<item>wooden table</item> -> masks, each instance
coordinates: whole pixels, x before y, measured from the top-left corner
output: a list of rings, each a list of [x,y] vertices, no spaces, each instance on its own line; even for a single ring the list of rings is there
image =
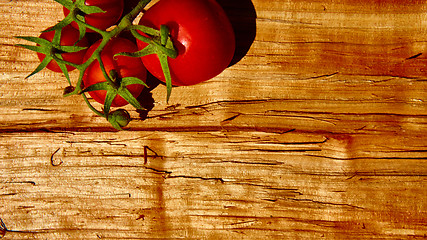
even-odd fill
[[[13,45],[26,42],[12,37],[19,35],[33,36],[62,19],[61,6],[52,0],[1,0],[0,5],[0,75],[0,217],[8,231],[3,231],[4,239],[341,239],[425,239],[427,232],[427,72],[427,2],[422,0],[323,0],[236,0],[222,1],[238,31],[239,60],[216,78],[195,86],[174,88],[170,102],[165,102],[165,86],[159,86],[151,92],[155,105],[145,120],[129,107],[133,120],[128,131],[117,132],[105,120],[91,112],[79,96],[63,98],[62,91],[67,85],[63,75],[45,70],[29,79],[23,79],[39,64],[35,53]]]

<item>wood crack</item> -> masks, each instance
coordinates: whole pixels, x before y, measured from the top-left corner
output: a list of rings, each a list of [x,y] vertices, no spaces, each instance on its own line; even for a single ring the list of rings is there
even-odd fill
[[[309,202],[310,202],[323,205],[328,205],[341,206],[345,206],[357,209],[365,209],[365,208],[349,204],[343,203],[336,203],[328,202],[318,201],[310,199],[302,199],[292,198],[288,198],[288,200],[296,201]]]

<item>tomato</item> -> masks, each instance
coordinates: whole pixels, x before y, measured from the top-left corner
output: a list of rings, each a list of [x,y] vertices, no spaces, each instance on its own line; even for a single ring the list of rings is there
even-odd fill
[[[85,4],[89,6],[96,6],[100,8],[106,12],[102,13],[96,13],[90,14],[85,16],[85,21],[86,23],[95,27],[99,29],[104,30],[115,24],[120,18],[122,14],[124,7],[124,0],[85,0]],[[65,16],[67,16],[70,11],[64,7],[63,10]],[[78,26],[76,22],[72,22],[71,25],[78,29]],[[93,30],[87,29],[88,32],[92,32]]]
[[[228,67],[233,57],[235,50],[235,36],[231,24],[224,11],[215,0],[161,0],[149,8],[140,20],[139,24],[158,29],[163,25],[168,26],[174,45],[178,52],[177,58],[173,59],[169,58],[169,67],[171,72],[172,84],[180,86],[196,84],[211,79],[219,74]],[[165,81],[164,75],[156,53],[141,58],[148,71],[160,80]],[[147,44],[138,40],[138,45],[139,49],[145,48]]]
[[[81,47],[88,47],[89,45],[88,41],[85,37],[78,42],[79,38],[79,31],[69,25],[62,28],[61,34],[60,45],[65,46],[72,46],[75,44]],[[62,58],[67,61],[77,64],[81,64],[86,53],[86,49],[77,52],[71,53],[65,53],[61,54]],[[39,37],[47,40],[52,41],[55,35],[55,31],[50,31],[48,32],[43,32]],[[55,61],[51,61],[46,67],[51,70],[57,72],[62,72],[58,65]],[[41,53],[37,53],[38,57],[42,62],[46,55]],[[75,69],[74,67],[67,65],[67,71],[71,71]]]
[[[122,52],[134,52],[138,50],[136,44],[125,38],[112,38],[107,44],[101,52],[101,58],[107,73],[110,73],[111,69],[117,72],[119,78],[132,77],[136,77],[145,82],[146,80],[147,72],[142,62],[139,58],[136,58],[121,56],[114,57],[115,54]],[[89,65],[89,66],[86,70],[83,77],[83,83],[84,87],[87,87],[97,83],[106,81],[100,67],[100,64],[96,60]],[[91,97],[99,103],[104,104],[106,94],[106,90],[97,90],[88,92]],[[140,84],[134,84],[125,86],[136,99],[139,96],[144,87]],[[116,107],[126,106],[129,103],[118,94],[114,99],[111,106]],[[97,48],[102,40],[100,40],[89,48],[84,59],[88,59]]]

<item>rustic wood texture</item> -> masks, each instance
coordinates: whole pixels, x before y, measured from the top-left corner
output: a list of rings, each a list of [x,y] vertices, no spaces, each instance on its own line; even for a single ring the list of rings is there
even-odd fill
[[[174,88],[170,102],[165,104],[165,87],[159,86],[151,92],[155,105],[144,120],[133,110],[130,131],[116,132],[104,120],[91,112],[80,97],[62,98],[62,89],[68,85],[61,74],[44,71],[28,79],[23,79],[39,64],[35,54],[13,45],[24,42],[12,37],[19,35],[35,36],[62,18],[61,7],[52,0],[6,0],[0,2],[0,216],[8,230],[0,233],[4,239],[374,239],[425,239],[427,232],[427,72],[427,2],[419,0],[370,1],[366,0],[250,0],[221,1],[238,30],[241,59],[216,78],[195,86]]]

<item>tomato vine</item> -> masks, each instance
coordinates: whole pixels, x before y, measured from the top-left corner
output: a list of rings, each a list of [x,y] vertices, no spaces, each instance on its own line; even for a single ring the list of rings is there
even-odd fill
[[[221,73],[230,63],[235,51],[235,38],[233,29],[224,11],[215,0],[160,0],[147,10],[144,9],[152,0],[141,0],[127,9],[124,0],[53,0],[63,6],[64,18],[53,26],[43,31],[39,37],[27,36],[16,37],[37,45],[18,44],[16,45],[36,52],[41,62],[26,78],[31,77],[45,68],[63,73],[69,85],[64,90],[64,97],[76,95],[82,96],[89,109],[98,115],[105,118],[116,130],[122,130],[131,120],[129,112],[123,109],[111,109],[129,104],[137,110],[145,110],[137,98],[144,88],[150,88],[145,84],[147,70],[166,85],[166,101],[169,101],[173,85],[178,86],[193,85],[210,79]],[[86,94],[103,105],[101,111],[91,104]],[[69,73],[76,68],[79,73],[77,81],[71,81]],[[96,34],[100,39],[90,46],[88,34]],[[139,24],[132,24],[141,13],[142,15]],[[122,37],[130,33],[134,41]]]
[[[167,84],[167,100],[169,100],[172,88],[169,71],[167,57],[173,58],[177,56],[177,52],[174,47],[170,38],[168,29],[165,25],[159,30],[140,25],[132,25],[133,21],[152,0],[142,0],[114,26],[109,30],[100,29],[85,22],[85,16],[91,14],[105,12],[97,6],[89,6],[85,4],[85,0],[54,0],[68,9],[69,13],[64,19],[52,27],[42,32],[42,33],[54,31],[55,33],[52,41],[47,40],[40,37],[22,36],[17,36],[17,38],[29,41],[37,44],[36,46],[32,45],[18,44],[16,45],[46,55],[44,59],[33,72],[29,74],[26,78],[30,77],[44,69],[52,60],[56,62],[65,76],[69,84],[64,91],[64,96],[81,95],[88,106],[94,113],[107,119],[115,129],[122,130],[131,120],[130,115],[126,110],[121,109],[110,111],[113,98],[119,95],[138,110],[144,109],[138,101],[129,91],[126,87],[131,84],[140,84],[148,87],[143,80],[133,77],[118,78],[114,71],[107,72],[101,57],[101,52],[110,41],[118,36],[124,31],[130,31],[134,37],[149,44],[147,48],[135,53],[124,52],[116,54],[116,56],[131,56],[135,57],[145,54],[157,54],[165,71],[165,78],[169,80]],[[76,44],[69,46],[63,46],[60,42],[62,30],[73,22],[77,23],[79,30],[79,41],[83,39],[88,30],[98,33],[102,39],[99,45],[89,58],[80,64],[75,63],[65,60],[61,54],[66,53],[73,53],[87,49]],[[94,61],[98,61],[106,81],[101,83],[85,87],[83,85],[83,80],[84,74],[87,69]],[[89,101],[85,93],[98,90],[103,90],[107,91],[107,96],[102,111],[97,110]],[[79,76],[76,84],[73,86],[68,71],[67,66],[71,66],[79,71]],[[146,36],[141,35],[138,31],[143,32]]]

